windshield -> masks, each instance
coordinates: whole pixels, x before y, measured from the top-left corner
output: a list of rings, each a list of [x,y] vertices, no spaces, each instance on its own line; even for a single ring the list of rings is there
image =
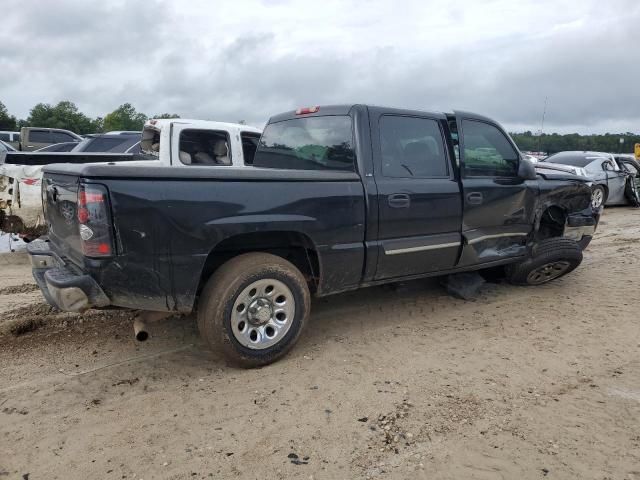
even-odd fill
[[[254,166],[270,168],[313,170],[330,170],[355,171],[355,154],[353,146],[352,119],[348,116],[321,116],[291,119],[267,125],[261,138],[255,155]]]

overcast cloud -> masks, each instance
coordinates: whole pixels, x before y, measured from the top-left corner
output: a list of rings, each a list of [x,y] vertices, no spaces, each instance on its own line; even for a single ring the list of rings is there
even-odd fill
[[[14,115],[24,118],[37,102],[55,103],[68,98],[91,116],[104,115],[126,101],[147,114],[170,112],[186,117],[234,121],[242,119],[259,126],[271,115],[305,105],[360,102],[428,110],[466,109],[494,117],[512,131],[539,130],[545,97],[548,101],[545,131],[590,133],[640,131],[640,1],[565,1],[463,0],[453,1],[262,1],[256,0],[176,1],[2,0],[0,30],[0,99]]]

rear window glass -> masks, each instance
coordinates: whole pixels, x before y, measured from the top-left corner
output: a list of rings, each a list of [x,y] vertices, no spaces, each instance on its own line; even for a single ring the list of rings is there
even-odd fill
[[[544,162],[566,165],[574,166],[582,168],[586,167],[588,165],[594,161],[599,159],[606,160],[606,157],[595,156],[573,155],[553,155],[546,158]]]
[[[309,170],[330,170],[355,171],[355,156],[351,116],[322,116],[291,119],[267,125],[260,140],[254,161],[254,166],[270,168],[275,168]]]

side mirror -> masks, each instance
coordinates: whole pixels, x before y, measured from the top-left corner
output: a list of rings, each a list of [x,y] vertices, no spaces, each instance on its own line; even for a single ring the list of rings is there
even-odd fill
[[[533,163],[528,160],[524,158],[520,158],[518,168],[518,177],[524,180],[533,180],[537,179],[537,174]]]

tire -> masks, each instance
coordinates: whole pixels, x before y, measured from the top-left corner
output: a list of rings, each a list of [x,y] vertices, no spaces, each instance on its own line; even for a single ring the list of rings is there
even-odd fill
[[[272,363],[286,354],[297,341],[308,320],[310,309],[310,292],[304,277],[295,266],[283,258],[268,253],[246,253],[233,258],[221,266],[208,281],[202,292],[197,314],[198,326],[200,333],[210,348],[220,351],[230,363],[246,368],[258,367]]]
[[[534,248],[532,256],[528,259],[519,263],[506,266],[507,279],[512,283],[518,285],[540,285],[565,275],[569,273],[579,266],[583,258],[581,246],[573,240],[559,237],[555,237],[543,240]]]
[[[604,206],[606,202],[607,198],[607,193],[605,188],[601,185],[597,185],[592,188],[591,201],[592,207],[596,209]]]

